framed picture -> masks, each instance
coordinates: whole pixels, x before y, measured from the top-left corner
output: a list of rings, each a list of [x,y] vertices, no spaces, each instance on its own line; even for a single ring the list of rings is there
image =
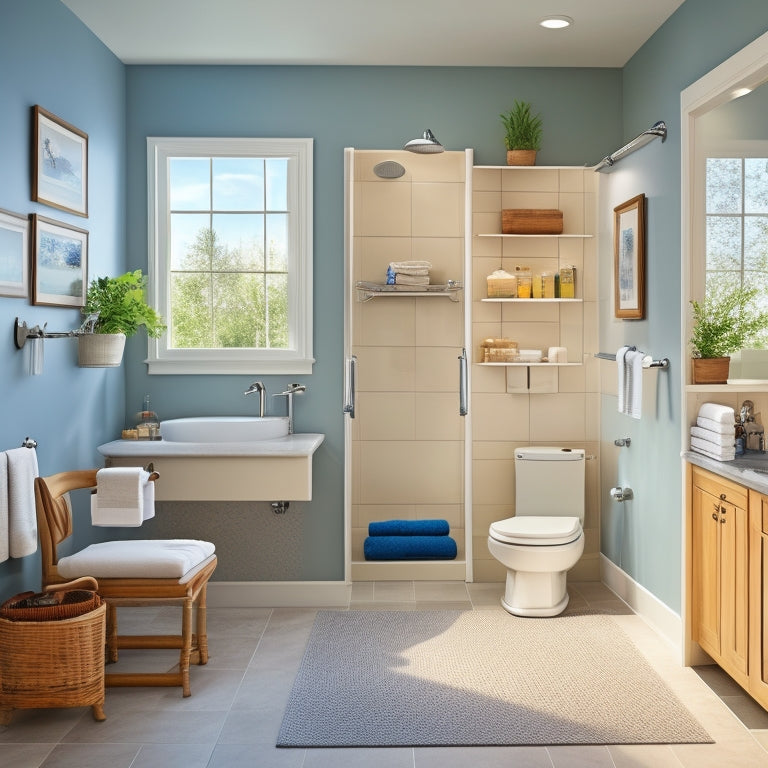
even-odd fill
[[[84,307],[87,285],[88,231],[34,214],[32,214],[32,239],[34,252],[33,267],[33,304],[40,305],[75,307]]]
[[[27,298],[29,294],[28,280],[29,270],[29,218],[0,209],[0,296],[9,297]]]
[[[88,135],[40,107],[36,105],[33,110],[32,200],[85,217],[88,216],[87,174],[88,168]]]
[[[645,315],[645,195],[641,194],[618,206],[614,210],[614,309],[615,317],[625,319],[642,319]]]

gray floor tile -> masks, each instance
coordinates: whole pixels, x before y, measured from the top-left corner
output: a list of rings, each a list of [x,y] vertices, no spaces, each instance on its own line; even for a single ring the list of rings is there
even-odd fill
[[[101,744],[59,744],[42,764],[43,768],[106,768],[131,768],[134,764],[134,760],[139,750],[136,744],[105,743]]]
[[[47,756],[57,745],[53,743],[25,744],[9,744],[5,743],[0,750],[2,760],[3,768],[39,768]]]

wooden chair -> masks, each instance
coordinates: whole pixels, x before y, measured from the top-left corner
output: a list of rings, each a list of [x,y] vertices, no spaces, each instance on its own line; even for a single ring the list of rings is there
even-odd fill
[[[185,697],[190,695],[189,663],[204,665],[208,659],[206,624],[206,592],[208,582],[216,567],[217,560],[211,543],[191,540],[131,540],[90,545],[80,552],[59,559],[57,546],[73,533],[73,525],[69,494],[71,490],[96,488],[96,469],[63,472],[35,480],[36,513],[41,546],[43,587],[81,576],[92,576],[98,580],[98,592],[107,605],[106,651],[108,662],[117,662],[119,649],[180,649],[178,672],[156,673],[109,673],[105,675],[105,686],[181,686]],[[178,604],[182,610],[181,632],[176,635],[119,635],[117,629],[117,609],[121,607],[143,607]],[[168,577],[169,568],[179,561],[173,556],[180,546],[193,553],[185,573]],[[147,561],[150,548],[154,553],[151,563]],[[195,629],[193,633],[193,614],[196,614]],[[77,576],[64,576],[81,571]]]

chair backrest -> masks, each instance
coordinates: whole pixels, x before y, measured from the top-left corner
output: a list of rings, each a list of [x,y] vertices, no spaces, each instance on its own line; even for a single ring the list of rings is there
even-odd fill
[[[57,548],[59,544],[71,535],[73,530],[71,509],[67,495],[72,490],[91,488],[96,486],[96,469],[67,471],[44,477],[35,478],[36,515],[41,548],[42,564],[42,582],[44,586],[59,581],[56,565],[58,561]]]

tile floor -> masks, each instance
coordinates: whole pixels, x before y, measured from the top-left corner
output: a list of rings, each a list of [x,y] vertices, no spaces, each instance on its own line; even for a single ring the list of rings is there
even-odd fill
[[[9,726],[0,726],[0,765],[6,768],[236,768],[244,767],[274,768],[457,768],[461,767],[574,768],[746,768],[768,765],[768,715],[715,667],[681,668],[670,646],[602,584],[580,583],[570,585],[571,609],[586,608],[609,611],[714,739],[713,745],[677,745],[344,749],[276,749],[274,745],[285,705],[316,611],[312,609],[209,609],[210,662],[207,666],[192,669],[192,697],[183,699],[178,689],[148,688],[108,689],[105,702],[106,722],[94,723],[89,708],[16,711]],[[350,607],[356,609],[402,609],[435,608],[499,611],[500,584],[412,582],[366,582],[353,585]],[[170,665],[169,652],[123,652],[119,664],[128,668],[140,653],[144,669],[150,654],[158,668]],[[151,619],[154,627],[177,623],[177,616],[166,609],[153,609]],[[136,620],[132,617],[122,623],[125,631],[139,631],[127,624]],[[147,624],[147,609],[142,609],[142,623]]]

